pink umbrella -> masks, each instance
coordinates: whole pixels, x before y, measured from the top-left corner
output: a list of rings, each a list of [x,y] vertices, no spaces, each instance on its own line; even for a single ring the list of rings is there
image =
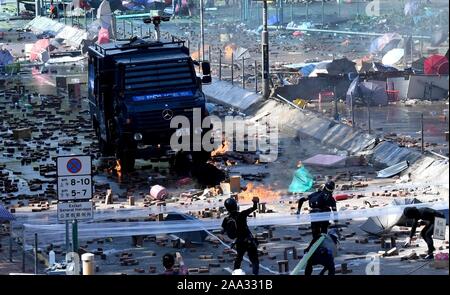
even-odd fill
[[[41,54],[47,50],[50,45],[50,43],[49,39],[41,39],[37,41],[33,46],[30,53],[30,61],[40,61],[41,59]]]

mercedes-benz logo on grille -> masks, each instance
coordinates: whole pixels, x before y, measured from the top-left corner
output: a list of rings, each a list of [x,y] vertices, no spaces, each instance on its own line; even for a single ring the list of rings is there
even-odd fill
[[[174,114],[172,110],[168,109],[164,109],[166,110],[163,110],[162,115],[163,119],[167,120],[171,120],[172,119]]]

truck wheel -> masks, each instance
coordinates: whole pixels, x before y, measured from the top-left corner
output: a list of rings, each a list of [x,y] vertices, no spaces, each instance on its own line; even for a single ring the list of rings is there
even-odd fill
[[[120,149],[116,154],[116,159],[119,160],[121,168],[121,172],[124,173],[130,172],[134,170],[135,162],[135,156],[133,151]]]
[[[210,158],[211,157],[211,153],[209,152],[203,151],[200,151],[196,152],[192,152],[192,160],[194,164],[206,163]]]

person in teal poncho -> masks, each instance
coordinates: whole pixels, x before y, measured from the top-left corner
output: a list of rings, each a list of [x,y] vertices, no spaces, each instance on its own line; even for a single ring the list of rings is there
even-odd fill
[[[299,162],[298,160],[297,167],[298,169],[296,170],[292,181],[289,187],[288,191],[291,193],[301,193],[310,191],[313,186],[314,182],[313,177],[300,160]]]

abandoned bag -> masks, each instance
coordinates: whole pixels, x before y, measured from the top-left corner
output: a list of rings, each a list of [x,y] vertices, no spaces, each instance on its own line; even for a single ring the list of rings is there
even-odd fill
[[[231,216],[226,216],[223,222],[223,228],[227,235],[230,239],[235,239],[237,236],[237,224],[235,218]]]

